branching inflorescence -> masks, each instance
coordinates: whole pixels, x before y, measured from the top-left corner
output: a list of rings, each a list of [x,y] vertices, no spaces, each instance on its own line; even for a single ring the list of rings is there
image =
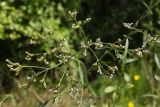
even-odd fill
[[[56,86],[52,86],[54,87],[48,90],[53,93],[53,99],[59,99],[61,102],[60,98],[61,94],[66,89],[68,89],[69,95],[74,98],[78,102],[76,103],[82,104],[83,102],[83,98],[82,100],[84,87],[89,87],[89,88],[93,94],[95,94],[90,86],[88,82],[87,74],[88,72],[87,68],[85,64],[81,59],[82,57],[84,60],[89,52],[94,56],[95,60],[93,63],[93,66],[96,67],[97,72],[101,75],[107,75],[110,77],[108,78],[113,78],[115,74],[120,72],[124,70],[124,66],[128,63],[130,63],[140,59],[145,55],[149,54],[152,49],[152,45],[159,44],[160,42],[158,41],[159,37],[159,35],[153,36],[148,35],[147,39],[144,42],[143,46],[135,49],[129,49],[129,42],[132,38],[132,33],[129,35],[125,35],[123,40],[119,39],[113,43],[106,43],[102,42],[100,38],[96,39],[96,41],[88,40],[83,29],[83,26],[87,23],[91,21],[91,18],[87,18],[86,20],[82,21],[78,21],[77,18],[77,12],[73,12],[69,11],[69,19],[71,20],[72,24],[72,28],[73,28],[80,31],[82,36],[85,38],[85,41],[80,41],[80,44],[82,44],[80,48],[77,52],[70,51],[69,49],[65,49],[65,44],[66,40],[65,39],[60,42],[58,46],[55,47],[51,46],[49,52],[37,53],[32,53],[27,51],[26,54],[25,60],[30,61],[32,61],[32,59],[36,58],[37,62],[44,63],[44,67],[40,66],[24,65],[19,64],[21,63],[15,63],[11,61],[8,59],[6,59],[7,65],[11,71],[15,72],[16,76],[20,74],[22,69],[27,68],[39,69],[38,70],[38,72],[32,72],[31,76],[26,76],[29,81],[34,81],[38,79],[39,79],[40,84],[41,82],[45,88],[47,88],[47,84],[46,80],[48,72],[52,71],[56,69],[62,70],[62,74]],[[47,41],[47,43],[51,36],[41,35],[40,38],[32,38],[30,42],[32,44],[40,43],[40,40]],[[134,32],[134,31],[139,32],[144,32],[140,29],[134,28],[133,23],[123,23],[124,27]],[[75,79],[70,71],[71,65],[73,62],[78,64],[74,64],[77,66],[78,71],[78,75]],[[107,55],[110,55],[113,60],[114,61],[109,63],[102,59],[104,58],[103,57]],[[52,65],[53,60],[48,59],[47,60],[48,56],[54,56],[55,61]],[[96,52],[101,50],[103,51],[102,55],[98,56]],[[30,82],[29,83],[24,85],[22,83],[21,87],[30,85]],[[66,85],[61,83],[66,83],[65,80],[69,81]],[[54,35],[54,32],[49,34]],[[62,86],[64,89],[59,88]],[[117,63],[113,62],[117,60]],[[64,86],[68,86],[65,89]],[[38,78],[40,77],[41,79]]]

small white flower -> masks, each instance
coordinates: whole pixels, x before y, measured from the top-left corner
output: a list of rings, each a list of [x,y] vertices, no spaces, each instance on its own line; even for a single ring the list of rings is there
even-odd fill
[[[133,23],[123,23],[124,27],[129,28],[127,29],[132,29],[132,27]]]

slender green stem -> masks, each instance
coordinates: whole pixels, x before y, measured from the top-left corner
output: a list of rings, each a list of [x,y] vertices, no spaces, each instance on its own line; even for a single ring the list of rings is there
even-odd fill
[[[94,51],[89,47],[87,48],[91,50],[91,51],[94,55],[97,61],[99,62],[99,59]]]
[[[110,66],[106,64],[106,63],[101,60],[98,61],[102,62],[106,67],[110,67]]]
[[[83,102],[84,90],[84,85],[82,85],[81,95],[80,102],[80,107],[82,106]]]
[[[45,72],[52,69],[57,67],[63,64],[63,62],[59,63],[56,65],[50,68],[48,68],[42,71],[37,73],[36,76],[36,77],[43,73],[44,72]]]
[[[92,94],[96,97],[98,96],[96,92],[94,90],[89,83],[87,75],[89,75],[87,73],[87,69],[83,62],[80,60],[73,57],[72,59],[82,64],[84,67],[86,71],[85,74],[86,72],[85,77],[85,82],[87,83],[85,83],[89,89]]]
[[[62,76],[57,86],[60,86],[64,77],[66,73],[66,71],[64,71]]]
[[[47,69],[49,68],[37,66],[21,66],[24,68],[36,68],[43,69]]]
[[[79,27],[80,30],[83,36],[86,38],[86,35],[82,27],[83,25]],[[75,22],[75,23],[79,23],[78,22],[76,18],[72,20],[76,21]]]
[[[82,34],[86,39],[86,35],[82,27],[80,27],[80,29],[82,33]]]
[[[12,95],[6,95],[0,102],[0,107],[2,107],[2,105],[8,98],[12,98]]]
[[[142,47],[143,48],[144,48],[150,39],[149,36],[146,41],[144,43]]]

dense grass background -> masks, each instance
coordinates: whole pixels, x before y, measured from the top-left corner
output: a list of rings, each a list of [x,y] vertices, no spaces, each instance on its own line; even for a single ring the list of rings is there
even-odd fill
[[[160,59],[160,53],[159,49],[160,45],[159,37],[160,33],[160,0],[134,0],[130,1],[126,0],[78,0],[80,1],[72,0],[5,0],[1,0],[0,3],[0,82],[0,106],[9,107],[61,107],[137,107],[160,107]],[[126,27],[125,23],[134,23],[128,28]],[[10,68],[14,68],[19,67],[20,70],[13,70]],[[41,72],[43,73],[37,76],[35,76]],[[6,62],[6,59],[11,60]],[[6,67],[8,63],[10,66]],[[53,68],[49,70],[48,68]]]

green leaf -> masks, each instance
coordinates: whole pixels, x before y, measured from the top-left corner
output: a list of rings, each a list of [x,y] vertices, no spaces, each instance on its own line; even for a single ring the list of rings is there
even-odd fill
[[[151,6],[150,8],[143,0],[141,1],[143,5],[147,8],[148,11],[146,12],[149,12],[150,15],[153,15],[151,8],[150,10]]]
[[[80,79],[82,83],[83,85],[84,83],[84,77],[82,68],[80,62],[78,61],[79,68],[78,68]]]
[[[125,62],[127,63],[131,63],[137,60],[133,58],[127,58]]]
[[[117,88],[114,86],[109,86],[105,88],[104,91],[104,92],[108,94],[109,93],[114,92]]]
[[[130,80],[130,78],[128,74],[126,73],[124,73],[124,80],[127,82],[131,81]]]
[[[131,83],[127,83],[126,86],[127,89],[133,88],[134,86],[135,85]]]
[[[125,44],[125,55],[127,55],[129,45],[129,41],[127,37]]]
[[[160,62],[158,57],[156,53],[155,54],[155,61],[158,68],[159,70],[160,68]]]
[[[123,59],[125,59],[127,55],[129,45],[129,41],[127,37],[125,44],[125,50],[123,55]]]
[[[157,99],[158,99],[158,96],[154,94],[149,93],[147,94],[142,95],[142,97],[151,97]]]

